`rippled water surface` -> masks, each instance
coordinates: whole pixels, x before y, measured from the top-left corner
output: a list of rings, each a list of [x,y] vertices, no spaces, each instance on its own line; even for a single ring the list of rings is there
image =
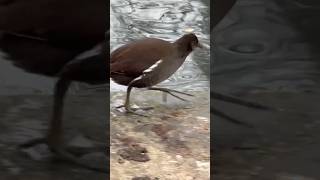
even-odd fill
[[[214,40],[216,43],[214,48],[215,52],[215,58],[213,71],[214,75],[215,89],[221,91],[235,93],[253,91],[282,91],[299,92],[319,88],[319,70],[318,53],[313,51],[310,42],[305,36],[306,34],[310,35],[311,39],[317,38],[319,31],[315,30],[318,20],[312,20],[312,16],[316,16],[317,6],[309,7],[308,2],[292,1],[281,1],[275,0],[271,1],[261,0],[239,0],[232,10],[213,32]]]
[[[112,0],[110,10],[111,10],[110,17],[111,28],[110,33],[110,41],[111,51],[115,50],[118,47],[132,41],[146,37],[151,37],[158,38],[170,41],[174,41],[189,31],[193,31],[202,43],[208,46],[209,44],[209,9],[207,5],[201,1],[164,0],[160,1],[136,0]],[[209,69],[209,50],[201,49],[202,50],[197,50],[187,58],[186,63],[170,78],[160,85],[177,89],[199,90],[208,89],[208,82],[207,78],[202,72],[199,67],[199,64],[205,66]],[[111,91],[125,90],[125,87],[123,87],[111,82]]]

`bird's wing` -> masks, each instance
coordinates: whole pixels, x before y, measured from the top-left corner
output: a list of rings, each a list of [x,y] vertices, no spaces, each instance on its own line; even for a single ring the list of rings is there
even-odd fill
[[[21,0],[0,0],[0,31],[6,31],[24,33],[30,33],[36,36],[46,37],[51,38],[51,37],[58,38],[60,37],[73,39],[84,38],[81,40],[86,41],[86,38],[98,38],[105,37],[105,33],[108,25],[105,21],[105,16],[107,12],[107,5],[104,0],[93,0],[89,1],[85,0],[28,0],[29,1]]]
[[[65,64],[76,56],[80,52],[67,50],[62,48],[58,48],[50,45],[47,42],[35,39],[25,38],[13,35],[7,34],[0,37],[0,50],[4,53],[5,57],[2,59],[6,59],[12,61],[14,65],[28,72],[50,76],[54,76]]]
[[[121,47],[111,53],[110,63],[110,72],[112,77],[112,74],[129,76],[133,77],[137,77],[143,74],[143,72],[153,65],[163,57],[167,55],[171,51],[165,51],[165,49],[170,49],[171,44],[165,41],[157,39],[147,39],[149,40],[144,40],[129,44]]]
[[[48,75],[55,75],[62,67],[66,63],[74,58],[78,54],[92,47],[105,39],[105,33],[107,25],[105,22],[105,15],[107,10],[106,5],[104,0],[94,0],[90,1],[82,0],[31,0],[27,1],[23,0],[0,0],[0,50],[6,53],[8,59],[14,62],[14,64],[30,72]]]

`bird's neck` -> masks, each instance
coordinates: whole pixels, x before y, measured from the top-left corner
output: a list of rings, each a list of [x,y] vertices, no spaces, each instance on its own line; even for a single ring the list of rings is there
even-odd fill
[[[180,57],[185,58],[190,54],[192,50],[190,46],[189,48],[189,43],[182,41],[178,41],[182,39],[178,39],[177,41],[173,43],[176,49],[177,49],[178,55]]]

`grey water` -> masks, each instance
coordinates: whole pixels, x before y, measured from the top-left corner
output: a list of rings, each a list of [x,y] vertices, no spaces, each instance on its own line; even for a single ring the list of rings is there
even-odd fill
[[[212,74],[214,85],[214,89],[220,92],[234,93],[234,94],[277,91],[278,92],[300,92],[311,91],[319,89],[319,68],[318,53],[314,50],[310,41],[304,34],[309,34],[312,40],[318,34],[316,26],[318,21],[314,19],[307,20],[315,16],[318,5],[307,5],[312,2],[291,1],[239,0],[231,11],[212,33],[215,44],[213,48],[214,52],[212,57],[214,62]],[[304,27],[304,29],[299,29],[299,26]]]
[[[137,0],[112,0],[110,4],[110,50],[113,51],[118,47],[132,41],[147,37],[151,37],[158,38],[170,41],[174,41],[186,33],[191,32],[195,33],[198,37],[201,43],[209,46],[210,42],[209,25],[209,5],[201,1],[187,0],[189,1],[179,0],[163,0],[159,1]],[[161,84],[161,86],[171,87],[175,89],[181,90],[185,89],[190,90],[208,90],[209,86],[209,82],[207,77],[199,67],[200,64],[207,68],[208,73],[210,63],[209,54],[210,54],[209,49],[202,49],[195,52],[187,58],[186,63],[170,78]],[[113,91],[121,91],[125,89],[125,87],[116,84],[111,81],[110,90]]]

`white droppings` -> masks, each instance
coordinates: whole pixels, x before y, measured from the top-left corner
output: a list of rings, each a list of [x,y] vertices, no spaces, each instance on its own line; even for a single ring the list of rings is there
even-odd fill
[[[199,120],[206,121],[208,121],[208,118],[200,116],[195,117]]]
[[[210,162],[198,161],[196,161],[197,169],[197,170],[204,171],[208,171],[210,168]]]

